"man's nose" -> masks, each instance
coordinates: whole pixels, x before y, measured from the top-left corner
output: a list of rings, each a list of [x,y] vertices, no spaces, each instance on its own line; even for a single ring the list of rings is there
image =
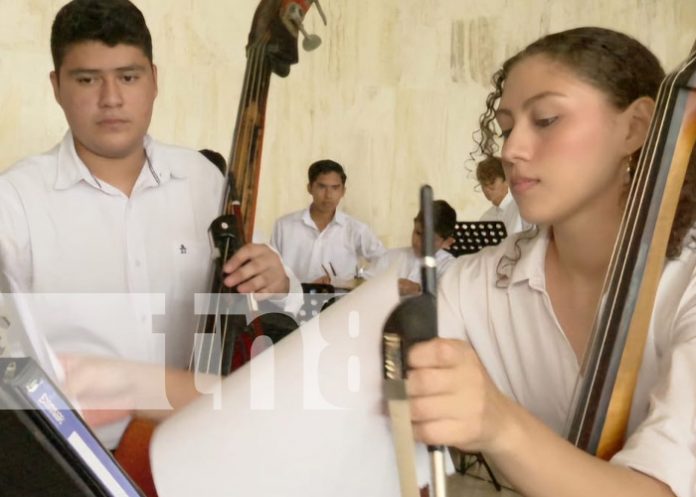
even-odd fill
[[[107,107],[113,107],[120,106],[123,101],[122,91],[116,78],[105,77],[102,81],[100,97],[100,105]]]

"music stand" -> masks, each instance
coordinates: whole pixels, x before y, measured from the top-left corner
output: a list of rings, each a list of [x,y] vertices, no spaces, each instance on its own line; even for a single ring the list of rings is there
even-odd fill
[[[301,283],[304,296],[304,303],[298,313],[298,319],[300,324],[307,322],[336,301],[336,290],[334,286],[330,284],[312,283]]]
[[[506,229],[504,223],[500,221],[458,221],[455,226],[455,231],[453,235],[454,242],[448,250],[453,256],[457,257],[461,255],[475,253],[485,247],[499,244],[507,235]]]
[[[116,463],[109,451],[105,449],[44,372],[29,358],[0,358],[0,432],[2,436],[2,450],[0,454],[0,480],[2,484],[2,495],[6,497],[124,497],[144,497],[142,493]]]
[[[490,483],[495,487],[496,491],[501,492],[502,487],[492,470],[485,459],[482,453],[478,452],[474,453],[470,452],[463,452],[457,449],[451,449],[458,454],[458,463],[456,466],[456,471],[460,474],[464,475],[476,464],[482,465],[486,471],[490,479]]]

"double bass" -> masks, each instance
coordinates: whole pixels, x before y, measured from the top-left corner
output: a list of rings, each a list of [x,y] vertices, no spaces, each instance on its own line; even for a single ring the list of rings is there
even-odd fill
[[[246,49],[247,60],[230,155],[227,165],[225,187],[220,210],[221,216],[212,222],[210,230],[214,245],[215,260],[211,271],[209,288],[212,295],[220,295],[231,292],[222,283],[222,265],[239,247],[252,238],[258,194],[266,109],[272,72],[281,77],[289,76],[291,66],[299,61],[298,42],[300,34],[304,37],[303,48],[308,51],[317,48],[322,40],[317,36],[306,32],[302,21],[314,4],[326,25],[326,18],[318,0],[261,0],[254,15]],[[220,309],[221,299],[213,313],[201,317],[189,366],[191,370],[227,374],[248,360],[253,339],[263,332],[256,323],[250,334],[244,316],[231,316],[227,309]],[[127,428],[115,453],[117,461],[148,497],[157,497],[149,460],[149,444],[155,424],[145,419],[134,419]],[[253,297],[249,297],[248,302],[252,312],[256,309]]]
[[[642,149],[607,275],[593,329],[589,350],[582,368],[582,378],[576,389],[568,438],[576,446],[607,460],[620,450],[624,442],[656,294],[666,255],[670,237],[681,236],[696,220],[691,200],[696,194],[696,43],[688,59],[664,79],[660,87],[648,137]],[[675,219],[688,219],[683,226],[675,225]]]

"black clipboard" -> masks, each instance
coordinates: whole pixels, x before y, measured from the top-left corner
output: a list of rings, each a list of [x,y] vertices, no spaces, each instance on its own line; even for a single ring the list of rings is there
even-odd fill
[[[0,358],[0,432],[2,436],[2,449],[0,453],[0,479],[3,497],[145,497],[103,446],[63,395],[36,363],[31,358]]]

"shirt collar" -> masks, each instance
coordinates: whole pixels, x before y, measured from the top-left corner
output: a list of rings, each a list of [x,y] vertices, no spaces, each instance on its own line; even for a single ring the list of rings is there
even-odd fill
[[[149,165],[153,174],[159,178],[162,184],[172,178],[177,179],[185,179],[188,174],[187,164],[180,161],[173,160],[168,157],[168,148],[160,147],[156,146],[157,142],[148,135],[144,136],[144,147],[149,161]]]
[[[56,180],[53,187],[58,190],[63,190],[68,189],[81,181],[83,181],[96,188],[101,188],[99,182],[92,174],[77,154],[72,133],[68,130],[58,148],[58,158]]]
[[[514,244],[510,245],[505,255],[506,257],[515,258],[516,253],[522,254],[511,269],[510,280],[511,285],[524,281],[528,281],[530,286],[538,290],[545,290],[545,257],[550,237],[548,227],[540,227],[538,233],[531,238],[529,238],[531,231],[525,231],[519,234],[515,235],[517,239]],[[501,264],[505,265],[504,260]]]
[[[345,225],[347,221],[347,215],[341,211],[337,209],[335,213],[333,218],[329,224],[335,223],[339,225]],[[312,218],[311,219],[310,209],[308,206],[302,213],[302,219],[303,223],[311,227],[316,228],[316,224]]]
[[[103,189],[103,185],[90,171],[77,154],[72,133],[68,130],[59,146],[58,151],[58,165],[54,188],[58,190],[66,190],[82,181],[98,189]],[[168,181],[172,178],[180,179],[186,177],[185,164],[176,163],[161,156],[159,148],[155,146],[155,141],[147,134],[144,138],[144,148],[148,159],[135,185],[145,182],[142,186],[157,186]]]
[[[497,207],[499,208],[497,209],[504,210],[513,200],[513,198],[509,189],[506,195]]]

